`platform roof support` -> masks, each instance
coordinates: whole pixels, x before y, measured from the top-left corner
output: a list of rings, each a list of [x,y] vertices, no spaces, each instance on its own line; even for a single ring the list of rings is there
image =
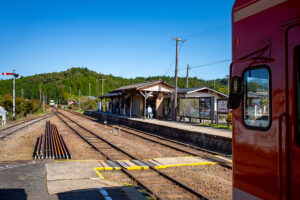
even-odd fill
[[[144,94],[142,91],[139,91],[140,93],[144,98],[144,118],[146,118],[146,102],[148,97],[152,96],[153,92],[148,92],[148,94],[145,90]]]

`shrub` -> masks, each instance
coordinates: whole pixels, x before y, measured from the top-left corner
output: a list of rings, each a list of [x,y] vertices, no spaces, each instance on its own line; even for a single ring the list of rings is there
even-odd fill
[[[227,118],[226,119],[227,123],[231,124],[232,122],[232,113],[231,112],[227,114]]]

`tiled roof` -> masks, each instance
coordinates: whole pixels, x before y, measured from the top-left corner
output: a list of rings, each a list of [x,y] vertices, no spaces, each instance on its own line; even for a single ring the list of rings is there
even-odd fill
[[[148,86],[153,85],[157,83],[163,83],[171,87],[173,87],[173,86],[169,84],[164,82],[161,80],[154,80],[156,81],[151,81],[142,83],[134,84],[126,86],[121,87],[116,89],[110,92],[113,92],[127,90],[131,90],[143,88]]]
[[[197,92],[204,90],[208,90],[216,93],[222,96],[227,97],[228,97],[227,95],[222,93],[210,88],[206,87],[194,87],[190,88],[178,88],[178,89],[177,93],[182,94],[186,94],[190,93]]]
[[[122,94],[122,93],[117,92],[115,93],[109,93],[102,96],[100,96],[100,98],[104,98],[109,97],[118,96]]]

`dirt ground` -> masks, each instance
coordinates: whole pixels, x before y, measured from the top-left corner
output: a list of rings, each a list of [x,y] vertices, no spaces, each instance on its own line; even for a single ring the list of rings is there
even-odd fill
[[[6,161],[27,160],[32,160],[33,158],[33,152],[35,147],[36,141],[38,136],[42,134],[44,130],[46,120],[51,120],[54,118],[52,117],[48,118],[48,119],[40,121],[28,127],[21,130],[7,138],[3,139],[5,140],[0,140],[0,161]]]
[[[87,160],[91,159],[102,160],[105,158],[94,150],[77,136],[65,125],[55,116],[51,116],[53,117],[48,118],[21,130],[7,138],[3,140],[0,140],[0,161],[8,161],[33,160],[33,153],[36,143],[37,137],[44,133],[46,121],[50,121],[51,123],[56,124],[59,132],[63,137],[72,155],[72,160]]]
[[[195,166],[173,167],[161,170],[164,172],[190,187],[200,193],[205,195],[211,199],[232,199],[232,170],[227,169],[222,167],[218,165],[206,165],[202,166]]]
[[[0,140],[0,162],[32,160],[37,137],[44,133],[45,129],[46,121],[49,121],[57,126],[58,132],[63,136],[64,140],[72,155],[72,160],[104,160],[105,158],[100,153],[93,149],[87,144],[68,127],[55,115],[51,117],[36,123],[29,127],[21,130],[7,138]],[[232,199],[232,194],[231,190],[232,186],[232,171],[217,165],[208,165],[206,166],[196,166],[174,167],[167,168],[161,170],[163,171],[172,177],[201,193],[213,199]],[[162,146],[125,133],[121,133],[121,136],[113,135],[108,130],[103,132],[103,125],[91,121],[69,113],[64,113],[75,121],[79,123],[83,126],[108,140],[124,150],[142,159],[160,157],[187,156],[186,154]],[[131,184],[134,182],[120,171],[104,171],[101,172],[105,179],[113,182],[117,182]]]

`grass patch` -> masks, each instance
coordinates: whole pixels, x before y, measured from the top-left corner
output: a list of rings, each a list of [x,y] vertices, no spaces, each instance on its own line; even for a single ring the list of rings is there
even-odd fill
[[[85,110],[73,109],[71,110],[78,112],[82,114],[86,111]]]
[[[220,125],[212,124],[198,124],[196,125],[207,127],[211,127],[215,128],[220,129],[232,130],[232,125],[231,125],[228,127],[227,125],[223,125],[219,124]]]

